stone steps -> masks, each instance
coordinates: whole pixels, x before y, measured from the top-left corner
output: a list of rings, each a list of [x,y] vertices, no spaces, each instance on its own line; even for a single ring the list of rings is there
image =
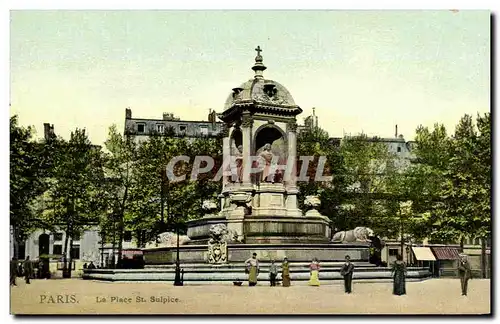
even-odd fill
[[[213,265],[205,263],[181,263],[181,268],[186,269],[243,269],[246,267],[244,263],[237,263],[227,264]],[[340,268],[345,262],[323,262],[319,264],[322,269],[327,268]],[[175,264],[166,264],[162,265],[146,265],[145,269],[166,269],[175,268]],[[290,262],[290,268],[309,268],[310,263],[304,262]],[[368,262],[352,262],[356,268],[363,267],[370,268],[374,268],[377,266]],[[270,262],[259,262],[260,268],[265,269],[270,267]],[[274,263],[279,267],[281,266],[281,262]]]
[[[173,281],[175,277],[175,273],[174,269],[96,269],[90,270],[86,269],[81,277],[84,279],[114,281]],[[248,276],[244,271],[235,269],[228,271],[219,271],[211,269],[213,271],[184,270],[184,282],[223,282],[246,281]],[[378,279],[391,279],[391,272],[389,268],[381,267],[375,268],[355,269],[353,276],[353,280]],[[407,279],[420,279],[430,277],[430,273],[428,269],[422,268],[408,268]],[[325,269],[320,271],[319,276],[320,280],[344,280],[337,269]],[[291,270],[291,277],[292,281],[308,281],[310,275],[308,269]],[[260,271],[258,280],[269,281],[269,274],[265,271]],[[280,273],[277,278],[280,279],[281,275]]]

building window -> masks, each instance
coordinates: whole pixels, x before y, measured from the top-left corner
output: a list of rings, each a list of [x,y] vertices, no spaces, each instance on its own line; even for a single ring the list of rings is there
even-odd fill
[[[63,233],[57,232],[59,233],[54,233],[54,241],[62,241],[63,237]]]
[[[397,152],[401,152],[401,147],[398,146],[397,148]]]
[[[399,253],[399,249],[389,249],[389,256],[397,256]]]
[[[185,133],[187,129],[187,126],[185,125],[181,125],[179,126],[179,130],[181,133]]]
[[[125,242],[131,242],[132,240],[132,232],[130,231],[125,231],[124,234],[123,238]]]
[[[71,258],[77,260],[75,259],[80,259],[80,246],[78,245],[74,245],[76,246],[72,246],[70,254],[71,254]]]
[[[200,125],[200,129],[202,137],[203,136],[208,136],[208,126],[206,125]]]
[[[144,133],[145,131],[145,124],[141,123],[136,125],[138,126],[137,127],[138,133]]]
[[[62,245],[60,244],[54,244],[53,247],[53,253],[51,254],[57,255],[61,255],[63,254],[62,249]]]
[[[156,131],[159,133],[164,133],[164,125],[162,124],[157,124],[156,127]]]

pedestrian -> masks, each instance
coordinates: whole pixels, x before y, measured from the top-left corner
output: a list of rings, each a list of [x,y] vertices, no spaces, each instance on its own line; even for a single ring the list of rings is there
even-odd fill
[[[466,255],[460,253],[459,258],[458,269],[458,273],[461,283],[462,296],[467,296],[468,284],[468,280],[471,279],[471,269],[470,264],[467,259]]]
[[[272,259],[269,271],[270,279],[270,286],[276,286],[276,279],[278,271],[276,264],[274,259]]]
[[[89,265],[88,264],[87,269],[96,269],[96,267],[93,263],[93,261],[91,261]]]
[[[352,281],[354,266],[350,261],[350,256],[346,254],[345,258],[345,262],[343,266],[342,267],[340,272],[344,279],[345,294],[346,293],[350,294],[352,291]]]
[[[320,268],[318,259],[316,258],[314,258],[311,263],[310,266],[310,276],[309,285],[312,286],[320,286],[319,277],[319,272]]]
[[[42,279],[44,276],[44,270],[43,272],[44,268],[43,259],[40,259],[38,262],[38,274],[37,278],[40,279]]]
[[[13,286],[17,286],[16,281],[18,274],[18,263],[16,258],[14,257],[13,257],[10,263],[10,285]]]
[[[404,261],[403,260],[402,255],[398,254],[397,256],[397,260],[393,263],[391,273],[393,277],[393,294],[398,296],[405,295],[406,293],[405,283],[405,279],[407,272],[406,265]]]
[[[259,263],[257,259],[257,254],[253,253],[252,257],[245,261],[246,271],[249,275],[248,282],[249,280],[249,286],[256,286],[257,284],[257,279],[259,271]]]
[[[87,263],[84,263],[83,265],[83,269],[87,269],[88,265],[87,267]]]
[[[29,257],[30,256],[27,256],[24,262],[24,273],[26,284],[30,284],[30,280],[33,274],[33,265]]]
[[[290,274],[289,263],[287,257],[284,257],[284,259],[282,265],[282,286],[285,287],[289,287],[291,284],[291,279]]]

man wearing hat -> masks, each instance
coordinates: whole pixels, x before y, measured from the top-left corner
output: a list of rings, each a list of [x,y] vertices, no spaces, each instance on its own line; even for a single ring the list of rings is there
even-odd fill
[[[460,254],[459,257],[458,269],[458,273],[461,282],[462,296],[467,296],[468,280],[471,279],[471,268],[469,263],[465,254]]]

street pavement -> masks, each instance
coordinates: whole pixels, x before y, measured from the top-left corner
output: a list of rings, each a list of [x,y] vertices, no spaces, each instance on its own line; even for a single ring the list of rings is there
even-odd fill
[[[275,314],[280,315],[301,314],[490,314],[490,280],[476,279],[469,281],[469,296],[461,296],[460,283],[459,279],[432,279],[424,281],[407,283],[407,296],[392,296],[392,283],[353,283],[353,294],[344,294],[342,282],[329,283],[324,281],[320,287],[299,285],[288,287],[269,287],[267,282],[261,282],[255,287],[248,287],[246,282],[242,286],[222,285],[188,285],[175,288],[171,282],[158,283],[150,282],[135,283],[131,282],[114,283],[108,282],[88,281],[80,279],[34,280],[28,286],[19,278],[17,287],[11,287],[11,314],[205,314]]]

